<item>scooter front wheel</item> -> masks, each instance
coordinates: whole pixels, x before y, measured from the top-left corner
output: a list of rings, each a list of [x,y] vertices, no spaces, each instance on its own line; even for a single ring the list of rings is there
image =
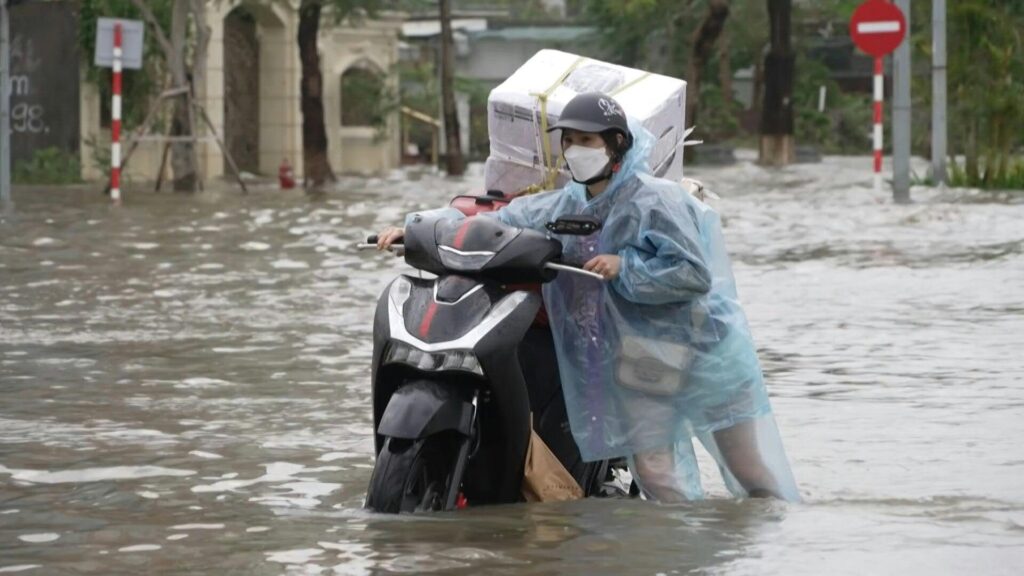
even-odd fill
[[[444,510],[445,499],[453,473],[456,445],[451,434],[441,433],[421,439],[411,440],[390,437],[386,438],[376,461],[367,494],[366,507],[378,512],[395,513]]]

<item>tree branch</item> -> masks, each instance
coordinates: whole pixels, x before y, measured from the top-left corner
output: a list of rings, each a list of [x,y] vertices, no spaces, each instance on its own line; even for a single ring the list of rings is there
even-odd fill
[[[194,54],[194,60],[192,68],[193,80],[193,85],[202,85],[205,80],[207,52],[211,34],[211,30],[207,24],[205,14],[205,0],[190,0],[191,8],[195,19],[196,31],[196,46]]]
[[[131,0],[131,2],[142,14],[144,18],[150,25],[153,29],[158,42],[165,53],[166,62],[172,62],[174,55],[174,51],[171,44],[155,16],[144,0]]]

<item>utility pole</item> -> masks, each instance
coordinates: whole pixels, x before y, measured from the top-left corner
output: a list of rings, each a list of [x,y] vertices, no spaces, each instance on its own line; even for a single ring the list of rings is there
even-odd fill
[[[465,169],[461,147],[460,134],[454,90],[454,71],[455,63],[453,33],[451,25],[451,0],[440,0],[439,4],[441,31],[440,44],[440,65],[443,119],[445,132],[446,150],[446,167],[448,175],[457,176],[463,175]]]
[[[947,95],[946,24],[946,0],[933,0],[932,21],[933,54],[932,61],[932,143],[931,149],[932,161],[932,176],[936,183],[946,184],[948,180],[946,161],[947,157]]]
[[[894,95],[892,129],[893,137],[893,198],[896,203],[910,203],[909,165],[911,130],[911,67],[910,34],[908,33],[895,51],[893,71],[894,83]],[[911,29],[910,0],[896,0],[895,4],[905,15],[907,31]]]
[[[10,104],[11,89],[10,82],[10,48],[9,17],[7,0],[0,0],[0,203],[7,204],[11,199],[10,187],[11,183]]]

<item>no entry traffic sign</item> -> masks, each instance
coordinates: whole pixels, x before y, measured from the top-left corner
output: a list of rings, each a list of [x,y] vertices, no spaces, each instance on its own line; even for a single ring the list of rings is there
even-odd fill
[[[850,35],[855,44],[862,50],[868,54],[877,57],[885,56],[894,50],[902,41],[906,34],[906,18],[900,9],[886,0],[868,0],[859,6],[855,11],[850,21]]]

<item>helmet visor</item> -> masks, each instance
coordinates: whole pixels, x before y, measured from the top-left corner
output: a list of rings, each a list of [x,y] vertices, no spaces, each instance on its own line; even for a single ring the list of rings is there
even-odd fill
[[[560,120],[552,126],[548,128],[547,132],[551,132],[555,130],[564,129],[574,129],[582,132],[599,133],[609,129],[608,125],[603,123],[579,119],[567,119],[565,120]]]

